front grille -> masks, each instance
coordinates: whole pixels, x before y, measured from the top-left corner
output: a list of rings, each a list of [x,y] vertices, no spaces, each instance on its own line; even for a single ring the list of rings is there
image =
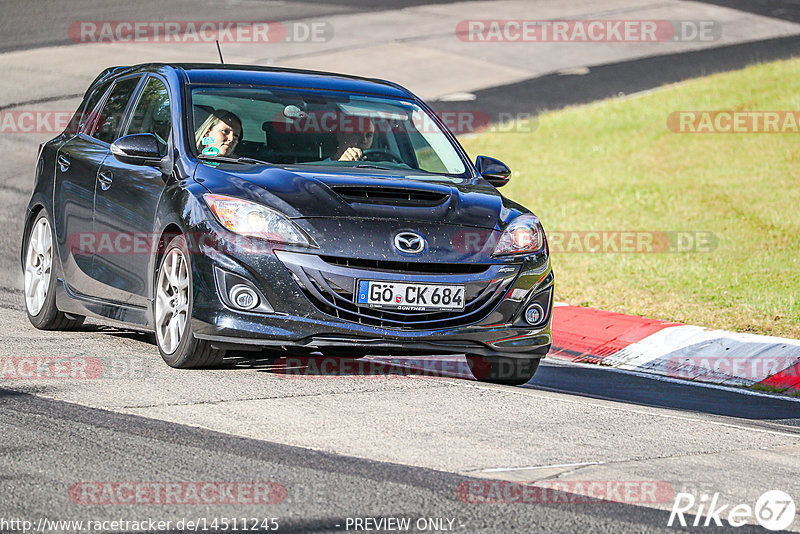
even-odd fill
[[[461,264],[439,263],[406,262],[347,258],[325,256],[321,256],[322,261],[332,265],[357,268],[383,272],[398,272],[408,274],[464,274],[481,273],[487,271],[491,265],[479,264]]]
[[[374,187],[336,186],[331,188],[346,201],[350,204],[374,204],[413,207],[430,207],[437,206],[445,202],[451,196],[447,193],[409,189]]]
[[[460,311],[401,311],[356,306],[354,291],[358,279],[381,279],[373,272],[374,268],[365,269],[353,268],[352,262],[364,262],[369,260],[351,260],[350,268],[322,261],[320,256],[278,254],[281,260],[292,273],[301,290],[313,305],[322,312],[335,318],[360,324],[385,328],[407,330],[424,330],[457,327],[479,322],[491,313],[502,300],[509,289],[519,269],[516,265],[512,273],[497,274],[498,265],[480,265],[481,272],[463,275],[463,281],[454,280],[454,276],[443,275],[439,281],[429,275],[423,280],[402,280],[408,282],[452,284],[463,284],[465,288],[465,309]],[[407,271],[398,270],[392,274],[410,275]],[[296,258],[303,260],[299,262],[289,261]]]

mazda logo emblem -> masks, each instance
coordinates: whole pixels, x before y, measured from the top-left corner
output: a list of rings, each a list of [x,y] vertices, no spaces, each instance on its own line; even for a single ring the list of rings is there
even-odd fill
[[[417,254],[422,252],[426,245],[425,239],[420,235],[413,232],[401,232],[396,235],[394,239],[394,246],[401,252],[411,254]]]

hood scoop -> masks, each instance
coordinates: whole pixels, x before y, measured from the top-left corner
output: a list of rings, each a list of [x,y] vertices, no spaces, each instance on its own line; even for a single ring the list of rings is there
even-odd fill
[[[364,186],[334,186],[330,188],[349,204],[390,206],[397,207],[416,207],[429,208],[442,205],[450,198],[450,194],[446,192],[413,189]]]

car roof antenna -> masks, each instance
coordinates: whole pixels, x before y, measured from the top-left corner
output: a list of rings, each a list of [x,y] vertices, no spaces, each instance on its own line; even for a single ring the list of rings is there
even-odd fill
[[[218,51],[220,62],[220,63],[224,65],[224,61],[221,50],[220,45],[218,40],[216,40],[216,44]]]

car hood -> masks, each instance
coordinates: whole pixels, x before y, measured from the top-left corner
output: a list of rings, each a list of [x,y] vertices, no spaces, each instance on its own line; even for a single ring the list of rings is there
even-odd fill
[[[216,166],[202,164],[197,167],[195,179],[211,192],[252,200],[277,209],[292,219],[335,218],[383,219],[438,223],[489,229],[504,227],[507,222],[524,211],[521,207],[507,200],[492,186],[482,179],[458,178],[439,175],[369,169],[333,169],[329,167],[282,167],[222,163]]]

